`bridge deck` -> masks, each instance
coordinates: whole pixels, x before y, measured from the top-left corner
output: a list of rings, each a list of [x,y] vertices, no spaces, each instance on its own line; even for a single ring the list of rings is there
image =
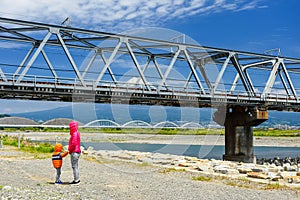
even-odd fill
[[[39,100],[75,102],[115,103],[128,104],[158,105],[192,107],[218,107],[228,105],[255,106],[259,107],[263,106],[268,108],[270,110],[282,110],[299,111],[300,105],[299,100],[285,95],[270,95],[266,97],[261,94],[259,95],[249,97],[246,93],[237,94],[233,94],[227,91],[223,91],[212,95],[208,92],[204,94],[200,91],[184,91],[183,89],[163,90],[158,91],[154,88],[148,91],[143,85],[136,86],[125,84],[118,86],[99,86],[95,87],[91,85],[87,86],[73,84],[42,82],[32,82],[28,81],[20,83],[16,83],[12,81],[8,81],[6,82],[0,82],[0,97],[4,99],[16,99]]]

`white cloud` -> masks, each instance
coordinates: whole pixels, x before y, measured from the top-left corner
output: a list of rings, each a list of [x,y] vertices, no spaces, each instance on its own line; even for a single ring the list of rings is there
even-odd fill
[[[0,41],[0,48],[7,49],[16,48],[14,49],[19,48],[24,48],[26,45],[16,43],[10,42],[6,42]]]
[[[77,27],[107,31],[122,31],[143,26],[161,26],[168,21],[199,14],[206,14],[225,11],[239,11],[264,7],[264,5],[258,5],[258,0],[236,0],[232,1],[226,0],[153,0],[113,0],[63,0],[41,0],[37,1],[27,0],[20,0],[12,2],[11,0],[1,0],[0,5],[1,9],[0,16],[5,17],[19,19],[36,21],[46,23],[60,24],[66,17],[71,16],[71,25]]]

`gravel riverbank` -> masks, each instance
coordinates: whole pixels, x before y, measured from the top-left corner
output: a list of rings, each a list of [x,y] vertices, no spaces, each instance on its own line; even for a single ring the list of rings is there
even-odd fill
[[[207,174],[210,178],[210,173],[197,173],[187,170],[174,170],[166,169],[164,165],[146,164],[147,162],[138,163],[129,161],[124,152],[113,154],[109,157],[97,156],[89,154],[83,154],[79,162],[81,177],[81,184],[77,186],[71,185],[56,185],[52,184],[55,178],[55,171],[52,167],[50,156],[45,158],[37,159],[35,155],[22,152],[7,146],[0,149],[0,163],[1,167],[0,180],[0,199],[101,199],[219,199],[272,199],[276,198],[289,199],[300,199],[300,193],[297,187],[284,187],[268,180],[255,182],[247,180],[243,178],[230,178],[222,176],[214,177],[207,179]],[[108,142],[147,143],[159,144],[224,145],[224,137],[216,135],[197,136],[185,135],[181,136],[159,135],[121,134],[112,134],[82,133],[82,143],[91,141]],[[261,146],[287,146],[300,147],[300,138],[286,138],[258,137],[254,139],[254,145]],[[68,141],[69,133],[47,133],[25,132],[23,133],[6,133],[10,135],[20,135],[31,140],[50,141]],[[62,181],[67,182],[72,181],[72,171],[69,156],[64,159],[62,174]],[[200,181],[193,180],[193,177],[200,177]],[[119,156],[120,160],[115,158]]]
[[[256,186],[239,186],[241,180],[228,180],[224,178],[200,181],[193,180],[193,176],[200,176],[188,171],[172,170],[166,170],[161,166],[132,163],[125,160],[119,160],[100,157],[96,158],[83,153],[79,163],[81,178],[81,184],[76,186],[74,185],[60,185],[48,184],[54,181],[55,171],[52,167],[50,158],[37,159],[31,154],[18,151],[10,147],[4,146],[0,151],[0,163],[1,167],[0,180],[0,193],[1,199],[106,199],[152,199],[232,199],[272,199],[276,198],[283,199],[300,199],[300,194],[298,190],[282,188],[276,189],[262,189],[261,185],[255,189]],[[70,158],[69,156],[64,159],[62,177],[62,181],[67,182],[72,180],[72,171],[70,163]]]

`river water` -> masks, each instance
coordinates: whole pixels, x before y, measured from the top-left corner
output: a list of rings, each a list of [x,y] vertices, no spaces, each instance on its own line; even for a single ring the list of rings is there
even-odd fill
[[[85,148],[92,146],[96,150],[125,150],[147,152],[167,153],[172,154],[190,156],[196,157],[204,159],[222,159],[223,154],[225,153],[225,149],[223,145],[192,145],[170,144],[148,144],[126,143],[113,143],[91,142],[86,142],[82,144]],[[277,156],[281,158],[290,157],[294,158],[300,155],[300,147],[276,147],[254,146],[254,153],[258,159],[265,158],[273,158]]]

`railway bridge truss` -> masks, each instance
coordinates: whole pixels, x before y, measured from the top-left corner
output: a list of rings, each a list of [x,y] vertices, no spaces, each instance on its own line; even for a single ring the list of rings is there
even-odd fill
[[[300,108],[299,98],[300,88],[300,59],[268,54],[264,54],[202,46],[191,40],[186,40],[184,36],[172,35],[173,32],[160,32],[161,29],[151,29],[153,35],[160,35],[165,37],[144,37],[133,32],[126,34],[117,34],[83,29],[62,25],[47,24],[6,18],[0,18],[0,98],[5,99],[42,100],[53,101],[156,105],[198,107],[206,107],[215,108],[214,121],[221,125],[225,126],[225,152],[224,159],[251,162],[256,161],[253,152],[253,139],[252,126],[256,126],[268,119],[268,110],[289,111],[299,112]]]

